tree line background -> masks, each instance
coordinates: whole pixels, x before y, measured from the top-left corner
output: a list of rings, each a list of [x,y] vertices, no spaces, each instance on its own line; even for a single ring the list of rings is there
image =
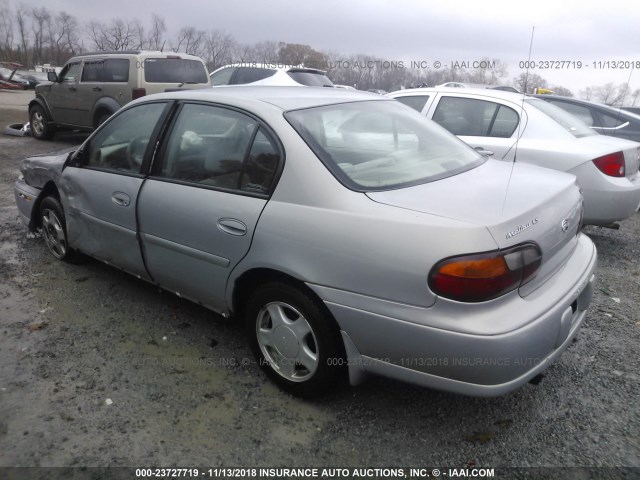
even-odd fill
[[[185,25],[176,32],[169,32],[164,17],[153,13],[146,24],[137,19],[118,17],[103,21],[92,20],[84,25],[72,14],[18,4],[14,6],[7,0],[0,0],[0,61],[16,61],[28,68],[47,63],[61,67],[71,56],[92,51],[117,51],[141,49],[182,52],[199,56],[205,61],[210,72],[229,63],[244,62],[257,62],[308,66],[325,70],[334,83],[353,86],[361,90],[376,89],[390,91],[405,87],[424,85],[432,86],[451,81],[485,84],[510,85],[532,94],[534,88],[549,88],[559,95],[574,96],[574,92],[562,86],[551,84],[540,75],[523,73],[509,80],[507,65],[496,59],[483,58],[493,63],[493,68],[467,70],[447,68],[437,70],[423,69],[397,68],[398,62],[390,62],[386,59],[364,54],[346,55],[339,52],[319,51],[308,45],[271,41],[265,41],[253,44],[243,44],[226,31],[214,29],[206,31]],[[578,92],[581,98],[616,105],[634,105],[640,101],[640,88],[632,92],[628,84],[607,84],[587,88]]]

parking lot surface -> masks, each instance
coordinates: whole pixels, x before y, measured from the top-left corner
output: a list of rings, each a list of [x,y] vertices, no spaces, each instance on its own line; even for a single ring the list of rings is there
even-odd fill
[[[12,195],[20,158],[80,143],[86,137],[74,133],[59,135],[51,142],[0,135],[0,466],[307,466],[411,466],[476,467],[569,466],[640,466],[640,354],[640,213],[621,223],[620,230],[586,228],[599,250],[599,270],[594,302],[577,340],[547,372],[543,381],[499,398],[471,398],[437,392],[379,378],[314,401],[304,401],[282,393],[267,380],[253,360],[240,328],[204,309],[96,261],[74,266],[53,260],[39,236],[30,234],[20,221]],[[3,92],[0,97],[0,132],[7,124],[26,120],[25,110],[8,108]],[[599,478],[615,478],[616,472],[605,470]]]

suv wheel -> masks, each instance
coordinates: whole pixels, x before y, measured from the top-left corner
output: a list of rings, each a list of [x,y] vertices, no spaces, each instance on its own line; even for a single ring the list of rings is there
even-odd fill
[[[29,112],[29,118],[32,135],[39,140],[46,140],[51,138],[52,134],[52,128],[49,124],[50,119],[43,108],[38,105],[34,105]]]

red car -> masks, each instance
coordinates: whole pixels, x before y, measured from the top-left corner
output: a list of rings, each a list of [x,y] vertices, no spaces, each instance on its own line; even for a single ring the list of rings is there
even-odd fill
[[[12,80],[14,76],[17,69],[22,67],[22,65],[17,63],[11,62],[0,62],[0,89],[4,89],[21,90],[26,88],[22,83],[17,83]]]

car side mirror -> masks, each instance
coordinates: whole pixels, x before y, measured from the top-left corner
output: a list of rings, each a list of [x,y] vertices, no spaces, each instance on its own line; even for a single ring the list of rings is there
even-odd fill
[[[57,74],[54,72],[49,71],[47,74],[48,81],[55,82],[59,81],[58,80]]]

